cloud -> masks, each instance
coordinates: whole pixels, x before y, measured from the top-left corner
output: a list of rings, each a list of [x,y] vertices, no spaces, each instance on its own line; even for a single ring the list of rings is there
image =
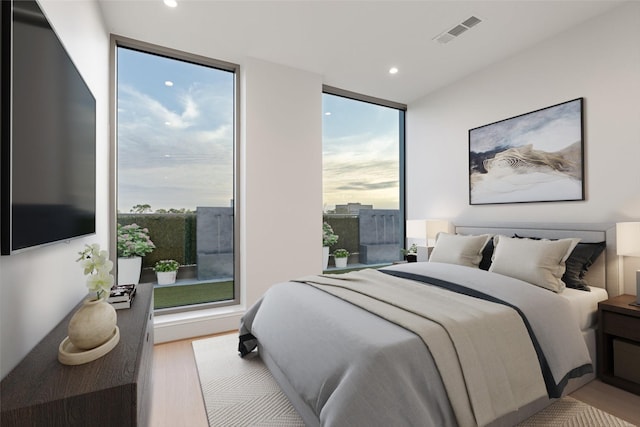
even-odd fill
[[[396,179],[395,181],[377,182],[351,182],[345,185],[337,187],[337,190],[364,190],[362,191],[385,189],[394,188],[398,188],[398,182]]]
[[[151,126],[161,124],[170,124],[171,127],[178,129],[184,129],[190,127],[193,123],[194,116],[197,117],[197,108],[192,100],[186,99],[182,99],[185,109],[182,113],[173,112],[158,100],[127,85],[120,85],[118,92],[118,99],[120,114],[123,118],[130,118],[132,121],[121,123],[129,129],[143,129],[147,126]]]
[[[184,92],[174,91],[172,99],[161,99],[160,94],[145,94],[131,86],[120,84],[118,99],[118,164],[119,186],[118,202],[121,212],[138,203],[149,203],[153,209],[164,208],[194,208],[198,206],[228,206],[233,195],[234,137],[232,88],[223,94],[220,89],[206,84],[193,84]]]
[[[392,129],[389,129],[389,119],[385,132],[378,128],[347,134],[336,133],[340,136],[330,138],[325,136],[323,143],[323,185],[324,205],[331,210],[336,204],[345,204],[351,202],[359,202],[367,204],[373,204],[375,208],[397,209],[399,205],[399,142],[396,119],[394,119]]]

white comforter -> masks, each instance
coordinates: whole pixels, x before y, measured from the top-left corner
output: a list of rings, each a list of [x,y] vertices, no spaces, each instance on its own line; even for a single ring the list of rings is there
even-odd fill
[[[314,420],[306,419],[307,423],[331,426],[382,425],[469,425],[469,419],[452,409],[450,392],[442,381],[442,373],[434,360],[441,349],[429,352],[418,337],[402,328],[387,322],[346,302],[300,283],[284,283],[273,287],[242,319],[241,334],[253,334],[264,352],[269,355],[308,413],[313,413]],[[543,375],[550,396],[558,395],[568,379],[590,371],[590,359],[579,329],[564,300],[549,291],[493,273],[451,265],[432,263],[414,263],[391,267],[384,270],[392,274],[408,275],[419,274],[431,277],[432,282],[456,282],[464,290],[496,297],[523,314],[534,339],[533,345],[541,357],[539,370]],[[484,413],[474,413],[472,424],[484,425],[491,421]],[[454,303],[449,310],[460,310],[460,303]],[[247,341],[242,346],[250,349],[254,343]],[[409,282],[418,287],[426,288],[431,286]],[[496,352],[497,360],[507,355]],[[493,416],[500,416],[503,410],[497,410]],[[478,396],[469,396],[470,401],[478,400]]]

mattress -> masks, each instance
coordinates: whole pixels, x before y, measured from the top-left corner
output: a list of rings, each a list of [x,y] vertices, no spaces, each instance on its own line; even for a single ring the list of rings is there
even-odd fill
[[[568,301],[573,315],[582,331],[585,331],[596,326],[597,320],[597,308],[598,302],[608,299],[608,294],[605,289],[591,286],[591,292],[588,292],[570,288],[566,288],[560,295]]]

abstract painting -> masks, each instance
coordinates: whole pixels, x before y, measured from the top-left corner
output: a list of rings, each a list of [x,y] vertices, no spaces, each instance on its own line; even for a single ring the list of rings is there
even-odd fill
[[[469,201],[471,205],[488,204],[584,200],[583,115],[583,97],[469,130]]]

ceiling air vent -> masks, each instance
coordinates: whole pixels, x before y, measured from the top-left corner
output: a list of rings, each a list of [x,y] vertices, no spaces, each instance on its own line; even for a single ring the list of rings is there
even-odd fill
[[[476,25],[483,21],[475,16],[471,16],[463,22],[444,32],[435,37],[433,40],[443,44],[449,42]]]
[[[463,32],[467,31],[468,28],[462,25],[458,25],[448,31],[448,35],[449,34],[455,37],[456,37],[463,33]]]
[[[463,23],[462,21],[462,25],[468,28],[470,28],[476,25],[481,22],[482,22],[480,19],[474,16],[472,16],[466,20]]]

